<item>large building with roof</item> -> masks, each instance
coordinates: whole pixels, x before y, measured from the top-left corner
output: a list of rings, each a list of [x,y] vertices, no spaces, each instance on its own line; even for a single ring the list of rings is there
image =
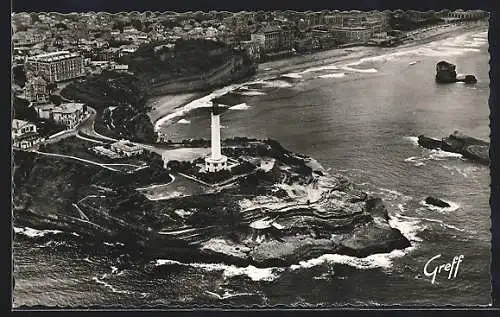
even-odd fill
[[[84,117],[84,111],[83,104],[79,103],[65,103],[55,107],[52,110],[52,118],[55,123],[63,125],[70,129],[74,128],[81,122]]]
[[[24,120],[14,119],[12,122],[12,146],[15,148],[19,148],[24,149],[31,148],[35,146],[40,142],[40,138],[35,124]]]
[[[80,77],[84,75],[84,66],[83,57],[77,53],[72,53],[68,51],[58,51],[49,53],[28,57],[26,61],[26,68],[32,71],[40,73],[48,82],[60,82]]]

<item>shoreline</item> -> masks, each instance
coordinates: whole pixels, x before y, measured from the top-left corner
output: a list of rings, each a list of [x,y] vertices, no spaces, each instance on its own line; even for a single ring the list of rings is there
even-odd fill
[[[190,93],[178,94],[172,94],[154,97],[147,102],[149,106],[155,107],[154,110],[147,113],[150,118],[155,130],[157,132],[164,122],[178,116],[174,115],[179,112],[185,113],[196,107],[188,107],[191,103],[199,100],[202,103],[214,96],[221,94],[217,92],[229,92],[239,85],[258,81],[288,73],[292,73],[300,69],[324,66],[344,62],[357,61],[361,59],[394,53],[402,50],[409,49],[430,43],[436,41],[459,36],[487,28],[487,25],[462,25],[458,26],[446,25],[433,30],[433,28],[421,30],[413,41],[393,47],[386,48],[382,47],[360,46],[348,48],[338,48],[271,61],[259,64],[257,72],[243,83],[234,82],[218,89]]]

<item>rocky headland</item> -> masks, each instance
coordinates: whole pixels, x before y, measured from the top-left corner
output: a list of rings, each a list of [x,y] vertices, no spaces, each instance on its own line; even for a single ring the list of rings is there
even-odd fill
[[[251,171],[222,186],[209,186],[201,193],[191,193],[188,188],[196,185],[172,169],[164,170],[159,161],[136,173],[124,173],[73,160],[19,151],[14,151],[14,226],[45,230],[59,230],[79,236],[82,243],[114,242],[125,246],[128,253],[147,261],[161,257],[181,261],[212,262],[263,267],[288,265],[329,253],[363,257],[376,253],[384,253],[410,246],[410,242],[396,229],[389,225],[390,216],[382,200],[367,194],[341,175],[330,175],[310,158],[289,152],[274,140],[252,140],[244,138],[224,149],[224,154],[254,167]],[[155,200],[146,194],[151,183],[157,184],[160,177],[165,177],[166,191],[185,190],[179,194]]]
[[[418,144],[425,148],[433,150],[443,150],[443,151],[461,154],[466,158],[484,165],[489,165],[490,160],[489,157],[489,143],[466,135],[458,131],[454,131],[451,135],[440,140],[420,135],[418,138]]]

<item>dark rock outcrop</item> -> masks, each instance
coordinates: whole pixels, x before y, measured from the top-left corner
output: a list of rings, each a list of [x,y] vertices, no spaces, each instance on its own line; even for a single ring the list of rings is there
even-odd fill
[[[457,77],[456,69],[456,65],[453,64],[446,61],[439,61],[436,66],[436,82],[441,83],[447,83],[464,82],[469,84],[476,83],[477,81],[475,76],[470,74],[462,77]]]
[[[422,135],[418,136],[418,144],[423,147],[430,149],[440,149],[441,147],[442,141],[424,136],[425,135]]]
[[[445,61],[441,61],[437,63],[436,68],[436,81],[440,83],[452,83],[456,82],[457,73],[456,72],[456,65],[450,63]]]
[[[434,150],[438,149],[449,152],[461,154],[463,155],[463,157],[482,164],[487,165],[489,164],[489,143],[482,140],[471,137],[457,131],[449,136],[439,140],[420,135],[418,138],[418,144],[423,147]]]
[[[430,197],[432,196],[425,198],[425,203],[427,203],[427,204],[442,208],[446,208],[451,206],[446,202],[442,200],[435,197]]]

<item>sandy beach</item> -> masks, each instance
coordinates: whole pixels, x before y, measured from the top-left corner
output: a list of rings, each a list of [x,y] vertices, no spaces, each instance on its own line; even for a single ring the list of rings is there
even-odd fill
[[[204,94],[201,92],[197,92],[195,93],[171,94],[152,98],[148,101],[148,105],[152,108],[149,112],[148,110],[148,115],[154,126],[157,120],[175,111],[175,109],[185,104],[202,96]]]
[[[414,39],[406,44],[388,48],[364,46],[345,48],[339,48],[286,58],[259,64],[257,73],[247,80],[250,81],[271,77],[287,73],[292,73],[297,70],[312,67],[319,67],[341,62],[359,61],[361,59],[373,56],[391,53],[425,44],[434,41],[452,37],[485,28],[486,24],[481,25],[446,25],[436,26],[414,31],[409,33],[410,37]],[[194,92],[196,93],[174,94],[151,98],[148,103],[152,108],[148,114],[154,126],[160,124],[159,120],[178,111],[182,107],[197,99],[210,94],[207,92]]]

